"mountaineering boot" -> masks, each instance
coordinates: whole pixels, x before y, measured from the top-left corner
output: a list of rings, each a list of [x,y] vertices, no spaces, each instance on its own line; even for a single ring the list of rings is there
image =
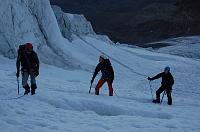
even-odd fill
[[[34,95],[35,94],[35,90],[31,89],[31,95]]]
[[[113,96],[113,91],[109,91],[109,96]]]
[[[160,100],[156,99],[151,102],[155,103],[160,103]]]
[[[25,90],[24,95],[28,95],[29,92],[30,94],[30,88],[28,84],[25,86],[24,87]]]
[[[168,102],[168,105],[172,105],[172,103]]]
[[[25,90],[24,95],[28,95],[29,92],[30,94],[30,90]]]
[[[99,92],[96,88],[95,91],[95,95],[99,95]]]
[[[36,88],[37,88],[36,84],[32,84],[31,87],[31,95],[34,95],[35,93]]]
[[[172,105],[172,98],[168,97],[168,105]]]

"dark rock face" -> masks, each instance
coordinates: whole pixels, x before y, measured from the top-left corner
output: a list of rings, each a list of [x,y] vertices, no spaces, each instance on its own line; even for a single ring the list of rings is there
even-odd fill
[[[123,0],[119,1],[113,0],[51,0],[51,3],[58,5],[66,12],[84,14],[89,21],[91,21],[93,27],[95,32],[108,35],[114,42],[130,43],[136,44],[142,46],[144,43],[156,41],[168,38],[175,37],[193,35],[200,34],[200,0]]]

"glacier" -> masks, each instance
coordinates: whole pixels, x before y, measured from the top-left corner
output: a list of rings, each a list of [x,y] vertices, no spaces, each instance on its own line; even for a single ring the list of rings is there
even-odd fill
[[[1,12],[0,14],[2,17],[0,21],[1,28],[0,29],[0,38],[1,42],[0,47],[0,53],[4,56],[12,59],[16,58],[18,46],[27,42],[29,42],[33,44],[35,50],[39,55],[40,60],[44,63],[49,64],[68,69],[75,69],[79,68],[84,69],[90,69],[91,65],[88,65],[78,58],[75,58],[72,54],[68,49],[68,46],[71,45],[73,40],[81,37],[82,36],[88,36],[113,44],[113,42],[106,36],[100,35],[96,35],[92,28],[91,24],[87,21],[83,15],[71,14],[62,12],[60,8],[55,6],[51,7],[49,0],[8,0],[5,2],[2,1],[0,6]]]
[[[0,13],[2,17],[0,20],[0,107],[0,130],[4,132],[98,132],[128,132],[132,131],[151,132],[159,131],[166,132],[180,132],[184,131],[191,132],[200,132],[199,124],[200,118],[199,114],[200,108],[199,96],[200,94],[199,82],[200,78],[200,64],[199,59],[195,59],[181,53],[186,53],[189,49],[183,47],[190,43],[194,43],[198,44],[198,37],[186,38],[178,38],[178,43],[165,48],[156,50],[149,50],[132,46],[118,44],[114,44],[107,36],[99,35],[94,32],[90,23],[81,15],[65,13],[58,7],[50,5],[48,0],[0,0]],[[17,94],[17,83],[15,73],[15,59],[18,46],[27,42],[32,42],[35,50],[38,54],[41,61],[40,74],[37,78],[37,82],[38,88],[34,96],[29,95],[18,98],[24,91],[20,83],[20,95]],[[110,59],[115,72],[115,79],[113,84],[114,90],[114,96],[109,98],[107,84],[101,88],[99,97],[94,95],[95,87],[101,75],[97,76],[92,87],[91,94],[88,94],[91,79],[95,66],[98,62],[98,58],[102,53],[106,54]],[[146,78],[161,72],[166,65],[170,66],[175,82],[173,89],[173,105],[168,107],[165,95],[162,105],[152,104],[151,101],[160,85],[160,80],[149,82]],[[175,55],[169,55],[171,50],[177,51]],[[152,98],[149,84],[151,84],[153,92]],[[181,51],[179,53],[176,46],[180,47]],[[175,40],[169,42],[172,43],[177,41]]]

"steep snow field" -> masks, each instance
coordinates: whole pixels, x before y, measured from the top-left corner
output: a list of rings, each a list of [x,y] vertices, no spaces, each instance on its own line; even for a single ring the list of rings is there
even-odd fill
[[[66,70],[41,63],[40,75],[37,79],[38,87],[36,95],[33,96],[29,95],[17,99],[13,99],[17,96],[17,84],[15,74],[15,60],[10,60],[0,56],[0,117],[0,128],[2,132],[92,132],[133,132],[131,131],[152,132],[158,131],[167,132],[200,132],[200,114],[199,116],[200,106],[199,98],[200,92],[200,61],[181,57],[158,53],[154,53],[143,49],[131,48],[124,46],[114,45],[110,45],[99,40],[89,37],[82,37],[86,42],[77,37],[75,37],[71,44],[67,44],[67,50],[72,52],[72,56],[79,59],[89,66],[82,70]],[[168,107],[166,97],[161,105],[151,103],[151,94],[148,81],[145,76],[152,76],[160,72],[166,65],[170,66],[175,79],[175,84],[173,88],[173,105]],[[115,73],[114,87],[115,93],[113,97],[108,97],[108,89],[106,84],[101,88],[99,97],[94,95],[94,88],[100,76],[97,77],[92,88],[92,94],[88,94],[91,79],[95,66],[98,62],[98,57],[101,53],[97,49],[102,51],[110,57]],[[160,84],[160,80],[151,82],[154,94]],[[24,91],[20,84],[20,96]],[[117,63],[118,61],[122,64]]]

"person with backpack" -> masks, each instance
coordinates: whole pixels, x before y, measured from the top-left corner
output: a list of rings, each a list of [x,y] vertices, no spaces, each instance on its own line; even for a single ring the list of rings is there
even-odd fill
[[[34,95],[37,87],[36,83],[36,79],[35,79],[39,74],[39,61],[38,57],[36,53],[33,49],[33,47],[31,43],[27,43],[23,45],[21,45],[19,46],[17,59],[16,64],[17,72],[16,74],[17,78],[19,77],[20,73],[20,65],[21,65],[22,83],[23,87],[25,90],[24,95],[26,95],[30,93],[31,92],[31,95]],[[31,88],[30,87],[27,82],[29,77],[30,75],[31,81]],[[30,88],[31,90],[30,92]]]
[[[151,81],[157,79],[162,78],[161,86],[156,92],[156,99],[152,101],[154,102],[152,103],[160,103],[160,95],[163,91],[167,91],[166,92],[168,99],[168,105],[172,105],[172,99],[171,95],[172,87],[174,83],[174,79],[171,73],[170,72],[170,67],[166,66],[168,67],[165,67],[164,72],[162,72],[151,78],[149,76],[148,79],[149,80]]]
[[[95,69],[95,71],[92,78],[91,82],[91,86],[95,78],[99,71],[101,71],[102,75],[99,81],[98,82],[97,86],[96,84],[95,93],[97,95],[99,95],[99,91],[102,86],[105,82],[107,82],[109,90],[109,96],[113,96],[113,90],[112,85],[114,78],[114,72],[110,61],[106,56],[102,55],[99,58],[99,62]]]

